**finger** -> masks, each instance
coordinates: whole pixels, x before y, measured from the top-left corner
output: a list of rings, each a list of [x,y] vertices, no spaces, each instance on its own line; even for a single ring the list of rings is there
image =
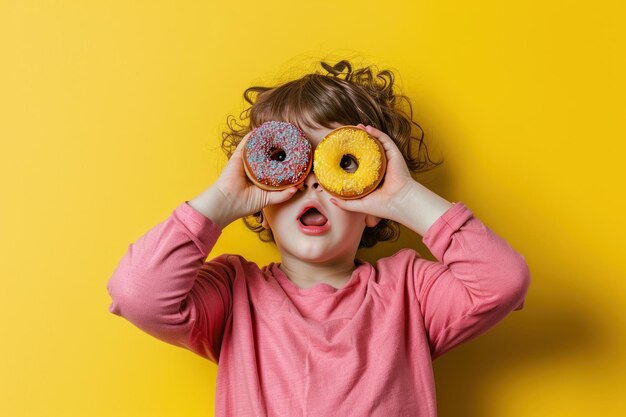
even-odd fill
[[[298,191],[298,187],[291,187],[285,190],[277,191],[268,191],[268,205],[279,204],[284,202],[288,200]]]
[[[345,200],[337,198],[330,198],[331,202],[340,208],[349,211],[363,212],[363,202],[359,199],[349,200]]]
[[[251,133],[250,132],[244,136],[235,149],[227,162],[226,169],[232,169],[236,171],[240,172],[240,175],[246,175],[244,165],[243,151]]]
[[[390,157],[403,157],[396,143],[385,133],[379,130],[372,126],[368,125],[364,127],[365,131],[380,141],[381,145],[382,144],[386,154]]]
[[[387,134],[372,126],[368,125],[363,128],[366,132],[380,141],[384,144],[386,142],[393,141]]]
[[[249,138],[251,132],[250,132],[244,136],[237,146],[235,150],[231,156],[231,160],[233,158],[238,159],[242,157],[244,147]]]
[[[386,134],[373,126],[369,125],[362,125],[362,124],[360,125],[364,127],[362,128],[365,130],[373,136],[377,138],[380,136]]]

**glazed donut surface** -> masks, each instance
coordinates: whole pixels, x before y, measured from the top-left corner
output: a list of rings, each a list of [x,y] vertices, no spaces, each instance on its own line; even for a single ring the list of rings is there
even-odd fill
[[[383,148],[379,141],[365,131],[354,126],[343,126],[329,132],[315,149],[313,169],[320,184],[330,193],[344,199],[360,198],[373,191],[381,181],[386,169],[386,159]]]

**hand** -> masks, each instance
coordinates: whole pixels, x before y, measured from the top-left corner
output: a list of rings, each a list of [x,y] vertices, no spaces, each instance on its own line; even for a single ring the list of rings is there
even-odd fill
[[[278,204],[286,201],[294,195],[297,190],[296,186],[280,191],[265,191],[253,184],[247,177],[244,169],[243,154],[243,149],[251,133],[247,133],[238,145],[219,177],[211,188],[218,191],[224,197],[224,203],[222,209],[228,211],[222,215],[230,222],[234,220],[260,211],[268,205]]]
[[[331,199],[332,202],[342,209],[370,214],[382,218],[389,219],[398,221],[401,217],[402,202],[410,191],[412,186],[415,182],[411,176],[407,165],[402,154],[395,143],[388,135],[377,129],[371,126],[365,126],[361,124],[356,126],[363,130],[380,141],[383,146],[387,160],[387,167],[384,179],[376,190],[361,198],[352,200]]]

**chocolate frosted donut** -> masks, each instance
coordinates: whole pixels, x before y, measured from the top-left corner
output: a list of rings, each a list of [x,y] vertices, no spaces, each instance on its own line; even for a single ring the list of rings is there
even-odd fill
[[[244,166],[246,174],[258,187],[268,190],[280,190],[301,184],[305,179],[312,165],[312,146],[301,129],[291,123],[276,121],[269,121],[262,124],[253,130],[244,148],[243,153]]]

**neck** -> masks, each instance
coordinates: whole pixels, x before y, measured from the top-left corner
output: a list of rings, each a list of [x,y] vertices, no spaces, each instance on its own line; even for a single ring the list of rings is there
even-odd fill
[[[289,256],[283,256],[281,261],[280,268],[294,284],[301,288],[308,288],[319,283],[325,283],[337,288],[343,287],[350,279],[355,268],[354,257],[342,260],[337,260],[315,263],[308,262]]]

